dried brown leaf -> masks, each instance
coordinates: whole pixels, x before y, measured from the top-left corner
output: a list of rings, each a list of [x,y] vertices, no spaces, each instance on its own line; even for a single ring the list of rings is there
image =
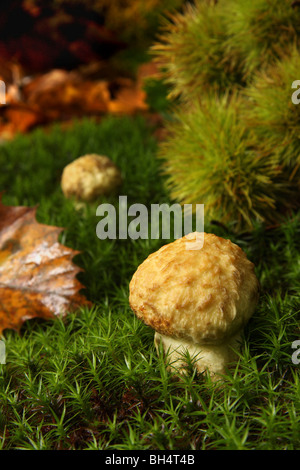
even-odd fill
[[[36,221],[36,208],[19,206],[13,207],[3,205],[0,198],[0,333],[7,328],[19,330],[25,320],[37,317],[48,319],[53,318],[57,315],[65,315],[70,311],[82,305],[91,305],[80,292],[83,287],[76,276],[81,269],[73,263],[72,259],[78,252],[59,243],[58,238],[63,229],[58,227],[41,224]]]

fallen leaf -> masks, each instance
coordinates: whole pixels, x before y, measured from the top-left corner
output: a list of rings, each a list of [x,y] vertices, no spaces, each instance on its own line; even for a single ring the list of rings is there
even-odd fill
[[[109,90],[108,81],[101,80],[93,82],[85,82],[79,87],[82,100],[82,109],[85,113],[89,114],[96,113],[104,113],[108,111],[108,107],[110,99],[110,94]]]
[[[41,95],[45,93],[50,92],[55,88],[58,88],[64,85],[69,79],[69,73],[63,70],[59,69],[54,69],[49,72],[39,76],[29,82],[24,91],[25,95],[28,95],[28,102],[37,102]]]
[[[103,113],[107,112],[110,95],[107,81],[101,80],[93,81],[87,80],[83,80],[77,72],[68,72],[57,69],[35,78],[23,87],[23,97],[26,104],[42,110],[48,121],[63,118],[67,116],[82,115],[96,113]]]
[[[0,198],[0,334],[7,328],[19,331],[24,321],[35,317],[50,319],[58,315],[65,316],[68,312],[77,308],[82,305],[90,305],[90,303],[80,292],[84,287],[75,276],[82,270],[71,261],[79,252],[60,244],[58,238],[63,229],[38,223],[36,219],[36,208],[17,206],[16,207],[3,205]]]
[[[77,84],[78,78],[70,72],[58,69],[56,69],[44,74],[36,77],[29,81],[27,85],[23,87],[23,99],[25,104],[36,108],[42,110],[48,121],[55,120],[67,114],[72,114],[75,107],[81,109],[81,104],[84,99],[81,94]]]
[[[130,79],[124,78],[118,79],[119,90],[115,94],[115,98],[110,101],[108,105],[108,111],[112,113],[128,114],[132,114],[138,111],[144,111],[148,110],[148,106],[146,102],[147,95],[145,91],[141,88],[139,84]]]
[[[155,68],[151,62],[140,68],[135,80],[127,77],[121,77],[106,79],[102,79],[97,76],[100,70],[104,75],[105,69],[103,64],[94,64],[94,68],[68,71],[61,69],[54,69],[46,73],[35,76],[23,76],[21,69],[12,64],[9,69],[12,77],[7,87],[6,100],[6,105],[0,108],[0,142],[13,138],[16,133],[25,133],[40,125],[44,126],[55,121],[63,122],[73,118],[87,116],[97,117],[107,113],[118,114],[127,114],[131,115],[137,112],[148,111],[147,95],[144,89],[144,80],[155,73]]]
[[[10,129],[13,134],[21,132],[21,133],[25,132],[29,130],[35,126],[44,122],[44,117],[42,113],[39,109],[29,106],[25,106],[21,103],[19,104],[15,104],[10,106],[5,109],[4,114],[5,119],[9,125]]]

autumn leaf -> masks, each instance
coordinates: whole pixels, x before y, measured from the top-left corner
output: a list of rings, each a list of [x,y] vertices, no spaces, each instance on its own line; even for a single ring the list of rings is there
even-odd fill
[[[132,114],[138,111],[144,111],[148,110],[148,106],[146,102],[147,97],[145,91],[141,88],[139,83],[135,83],[133,80],[125,78],[120,78],[114,82],[119,85],[119,90],[115,94],[115,98],[111,100],[108,104],[108,108],[109,112],[119,114]]]
[[[149,110],[146,101],[147,97],[143,87],[143,81],[120,77],[111,80],[97,79],[91,79],[82,76],[78,70],[69,72],[59,69],[55,69],[47,73],[32,78],[24,77],[16,82],[9,85],[10,92],[7,103],[0,111],[0,136],[2,140],[13,138],[17,132],[25,133],[39,125],[46,125],[54,121],[66,121],[75,117],[90,116],[101,116],[106,113],[119,114],[133,114],[137,112]]]
[[[0,194],[0,334],[7,328],[19,331],[24,321],[36,317],[51,319],[58,315],[64,315],[82,305],[91,305],[79,291],[84,287],[75,276],[82,270],[74,264],[72,260],[79,252],[60,244],[58,238],[63,229],[58,227],[41,224],[36,221],[36,208],[18,206],[14,207],[2,205]]]
[[[31,129],[35,126],[44,122],[44,117],[42,113],[38,108],[34,109],[35,108],[29,106],[25,106],[21,103],[12,105],[5,110],[4,114],[6,122],[6,126],[2,130],[10,131],[13,137],[17,133],[21,132],[22,133],[27,131]]]

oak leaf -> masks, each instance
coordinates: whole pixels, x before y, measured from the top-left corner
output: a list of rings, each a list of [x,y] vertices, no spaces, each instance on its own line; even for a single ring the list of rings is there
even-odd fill
[[[63,229],[38,223],[36,219],[36,208],[20,206],[13,207],[3,205],[0,194],[0,334],[7,328],[19,331],[24,321],[36,317],[47,319],[53,318],[57,315],[65,316],[68,312],[77,308],[82,305],[90,305],[90,303],[80,292],[84,287],[75,276],[82,270],[73,263],[73,258],[78,252],[59,243],[58,238]]]

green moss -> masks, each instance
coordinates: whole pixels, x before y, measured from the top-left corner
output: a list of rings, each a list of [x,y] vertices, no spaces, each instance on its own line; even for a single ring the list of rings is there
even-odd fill
[[[51,321],[32,320],[25,322],[20,335],[10,329],[4,332],[7,353],[6,364],[0,365],[0,445],[1,449],[62,450],[192,450],[196,449],[263,450],[300,449],[299,430],[300,399],[299,366],[291,362],[292,342],[299,339],[299,290],[300,216],[294,214],[273,230],[257,222],[250,233],[235,233],[224,226],[205,224],[205,230],[227,238],[240,245],[255,264],[262,291],[258,308],[246,329],[239,361],[227,374],[221,388],[207,378],[190,373],[179,381],[166,370],[163,358],[157,356],[153,342],[153,331],[134,316],[128,303],[128,284],[138,265],[165,242],[161,240],[99,240],[94,233],[97,221],[94,206],[82,217],[63,196],[59,185],[61,172],[66,163],[84,153],[95,151],[107,154],[120,166],[126,177],[122,191],[130,201],[146,203],[168,201],[156,156],[157,144],[144,120],[139,118],[107,118],[99,124],[86,120],[63,132],[58,126],[46,133],[38,131],[29,136],[21,136],[0,149],[1,172],[0,188],[5,191],[4,200],[5,204],[38,205],[37,217],[41,222],[63,226],[62,242],[81,251],[75,262],[85,270],[80,276],[93,307],[80,309],[63,319],[57,317]],[[233,118],[223,114],[223,124]],[[118,204],[116,195],[109,201]]]

